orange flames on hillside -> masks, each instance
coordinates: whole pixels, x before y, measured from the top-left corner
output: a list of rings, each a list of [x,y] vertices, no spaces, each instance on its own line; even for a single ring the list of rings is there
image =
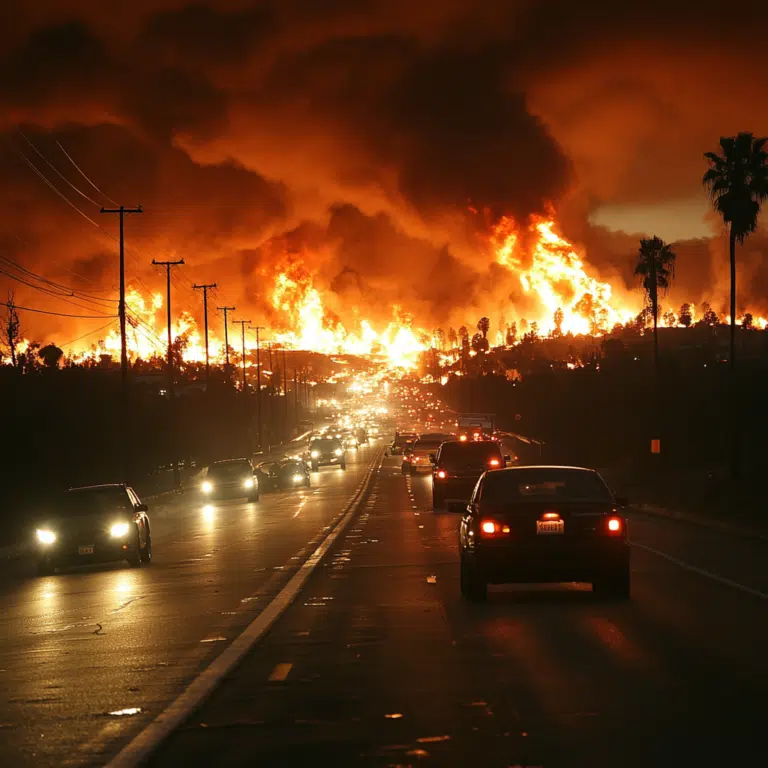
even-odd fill
[[[526,298],[526,314],[515,318],[524,330],[536,327],[540,335],[579,334],[598,336],[637,317],[643,303],[639,290],[631,306],[621,306],[609,284],[592,275],[571,244],[557,233],[553,217],[532,217],[526,229],[507,216],[502,218],[492,229],[485,244],[495,262],[509,271],[509,281],[519,281]],[[266,276],[270,318],[259,321],[268,327],[262,339],[279,347],[323,353],[374,356],[399,369],[415,369],[422,352],[441,345],[436,332],[414,327],[412,317],[395,306],[391,321],[377,328],[372,320],[364,317],[359,307],[345,308],[343,319],[330,310],[301,254],[282,255],[273,274]],[[130,357],[145,359],[165,356],[167,335],[163,293],[145,295],[132,288],[127,296],[129,326],[128,339]],[[181,354],[186,363],[201,363],[206,359],[203,333],[190,313],[183,311],[172,326],[172,338],[183,340]],[[82,360],[107,355],[119,359],[120,339],[117,324],[102,340],[86,349],[74,350],[73,358]],[[213,322],[208,344],[212,362],[223,363],[225,353],[222,335]],[[256,345],[255,338],[251,333],[246,337],[247,364]],[[660,325],[678,325],[677,317],[667,312]],[[230,345],[235,360],[239,360],[239,338]],[[755,318],[755,327],[766,327],[764,318]],[[501,331],[497,343],[504,343]]]

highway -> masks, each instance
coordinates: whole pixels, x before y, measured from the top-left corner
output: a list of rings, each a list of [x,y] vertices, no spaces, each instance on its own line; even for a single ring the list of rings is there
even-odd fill
[[[634,599],[626,603],[599,601],[584,585],[493,587],[487,605],[466,605],[459,596],[455,514],[432,514],[428,477],[403,478],[397,458],[387,458],[360,517],[318,575],[261,644],[185,728],[176,733],[157,754],[153,765],[212,765],[304,766],[308,765],[571,766],[723,766],[760,764],[768,718],[765,696],[768,684],[767,543],[727,538],[693,526],[640,516],[632,517]]]
[[[459,595],[455,513],[432,513],[429,476],[403,477],[399,457],[384,458],[358,515],[271,630],[195,715],[155,752],[152,765],[365,766],[691,766],[760,764],[768,721],[765,693],[768,687],[768,542],[732,537],[687,524],[639,515],[631,516],[633,597],[626,603],[598,600],[585,585],[492,587],[487,605],[466,604]],[[259,505],[225,503],[211,518],[185,496],[152,510],[156,560],[149,568],[101,567],[44,578],[33,577],[21,566],[2,575],[0,668],[4,685],[0,716],[0,755],[8,765],[101,765],[150,722],[269,602],[337,518],[378,452],[370,446],[351,456],[348,472],[323,468],[311,491],[265,495]]]
[[[349,469],[323,468],[314,475],[311,489],[264,494],[258,504],[227,500],[206,511],[196,492],[150,502],[154,557],[152,564],[135,570],[124,564],[94,566],[41,578],[35,575],[34,563],[27,559],[5,563],[0,571],[0,761],[5,765],[102,765],[119,745],[157,715],[266,604],[328,532],[361,481],[377,449],[374,445],[348,453]]]

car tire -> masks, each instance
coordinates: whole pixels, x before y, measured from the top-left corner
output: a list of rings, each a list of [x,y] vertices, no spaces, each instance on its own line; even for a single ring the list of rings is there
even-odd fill
[[[309,476],[307,476],[305,481],[304,485],[306,488],[310,488],[311,486],[311,480]]]
[[[347,469],[347,465],[345,460],[344,462],[341,463],[340,466],[342,470],[346,470]]]
[[[460,566],[460,581],[461,593],[464,598],[472,602],[484,602],[487,598],[487,584],[477,572],[467,561],[465,557],[462,556]]]
[[[147,538],[145,546],[140,552],[140,559],[142,563],[147,564],[151,563],[152,557],[152,550],[151,533],[148,529],[147,534]]]
[[[129,565],[134,568],[140,567],[142,562],[141,549],[138,530],[136,530],[134,547],[133,550],[128,553],[126,559]]]
[[[593,582],[593,591],[600,596],[611,599],[622,600],[626,600],[630,599],[631,593],[631,579],[629,565]]]
[[[55,567],[51,561],[47,559],[39,559],[37,562],[37,572],[39,576],[45,576],[52,575],[55,571]]]
[[[255,503],[259,501],[259,492],[255,492],[257,493],[252,493],[247,497],[249,503]]]

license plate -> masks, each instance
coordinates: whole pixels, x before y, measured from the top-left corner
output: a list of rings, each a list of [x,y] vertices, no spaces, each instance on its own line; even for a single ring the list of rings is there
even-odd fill
[[[78,547],[78,555],[89,555],[94,553],[94,545],[82,545]]]
[[[536,528],[537,534],[564,534],[564,520],[556,520],[554,521],[537,521]]]

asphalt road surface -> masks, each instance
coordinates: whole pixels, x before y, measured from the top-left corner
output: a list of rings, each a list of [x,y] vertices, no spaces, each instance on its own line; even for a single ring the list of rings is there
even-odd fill
[[[3,564],[0,575],[0,762],[7,766],[104,764],[119,746],[156,716],[256,615],[321,541],[355,492],[378,449],[373,445],[348,453],[348,471],[329,466],[312,475],[312,488],[262,495],[260,503],[220,502],[207,511],[195,493],[150,504],[154,557],[152,565],[133,570],[124,564],[95,566],[41,578],[35,575],[33,561],[19,560]]]
[[[644,766],[765,766],[768,725],[768,544],[725,536],[671,521],[637,516],[631,519],[633,600],[623,603],[597,600],[586,585],[494,587],[486,605],[470,605],[460,599],[456,542],[457,514],[430,512],[429,478],[401,476],[399,458],[385,459],[360,515],[273,629],[185,727],[176,732],[156,754],[153,765],[365,766]]]

